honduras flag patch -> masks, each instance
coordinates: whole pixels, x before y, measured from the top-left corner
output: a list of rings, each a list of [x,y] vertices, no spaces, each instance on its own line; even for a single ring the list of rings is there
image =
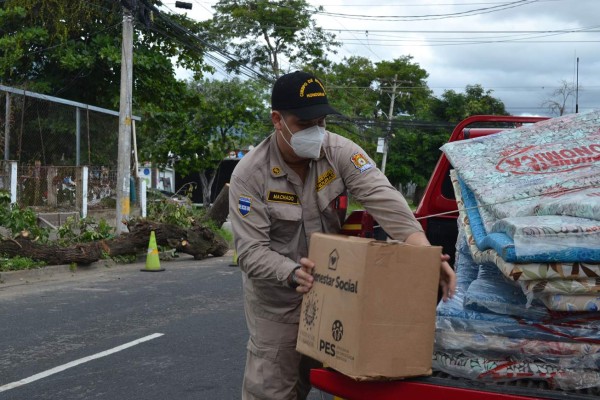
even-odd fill
[[[246,196],[240,196],[239,199],[238,206],[238,210],[240,214],[244,217],[248,215],[250,213],[251,209],[251,198]]]

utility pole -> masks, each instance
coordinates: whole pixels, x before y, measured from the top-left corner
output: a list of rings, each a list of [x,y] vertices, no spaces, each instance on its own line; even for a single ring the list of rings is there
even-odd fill
[[[131,157],[132,97],[133,43],[133,18],[131,10],[124,6],[123,11],[122,46],[121,79],[120,86],[119,138],[118,147],[118,163],[116,197],[116,231],[117,235],[127,231],[127,227],[124,223],[129,219],[130,211],[130,179]],[[135,0],[129,2],[135,4]]]
[[[396,94],[397,84],[397,74],[396,74],[393,81],[391,99],[390,106],[388,114],[388,131],[384,139],[384,144],[382,162],[381,170],[385,175],[385,170],[386,166],[388,149],[388,144],[392,129],[392,122],[394,106]]]
[[[11,110],[11,100],[10,93],[6,92],[5,120],[5,133],[4,140],[5,138],[4,147],[4,160],[7,161],[10,159],[10,132]]]
[[[577,60],[576,77],[576,100],[575,113],[578,113],[579,104],[578,103],[578,91],[579,87],[578,82],[579,61],[579,57],[577,57],[576,62]]]

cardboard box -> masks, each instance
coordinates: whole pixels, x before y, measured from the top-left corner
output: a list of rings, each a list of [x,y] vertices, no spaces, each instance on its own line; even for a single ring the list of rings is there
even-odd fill
[[[311,236],[309,258],[316,263],[313,288],[303,298],[297,346],[297,351],[309,356],[346,375],[358,380],[396,379],[415,376],[430,375],[434,340],[435,320],[439,279],[441,247],[421,247],[408,245],[398,242],[386,242],[356,237],[316,233]]]

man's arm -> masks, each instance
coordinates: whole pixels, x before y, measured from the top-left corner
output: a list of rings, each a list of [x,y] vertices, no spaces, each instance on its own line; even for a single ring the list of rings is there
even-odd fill
[[[341,174],[348,189],[355,199],[359,201],[393,239],[400,240],[413,245],[426,246],[431,245],[403,196],[389,182],[387,178],[375,165],[374,161],[366,154],[362,148],[354,143],[340,139],[340,145],[332,155],[332,160]],[[456,275],[448,263],[449,256],[442,254],[440,277],[440,284],[444,301],[453,296],[456,288]]]
[[[266,206],[260,192],[250,187],[237,176],[233,175],[230,183],[229,196],[229,217],[231,221],[235,244],[238,255],[238,262],[241,268],[250,279],[276,279],[284,285],[288,285],[288,278],[298,263],[270,249],[270,240],[269,236],[270,222]]]

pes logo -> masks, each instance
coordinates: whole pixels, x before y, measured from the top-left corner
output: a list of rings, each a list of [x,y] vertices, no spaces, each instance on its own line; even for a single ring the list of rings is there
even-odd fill
[[[324,353],[333,357],[336,355],[336,344],[321,339],[319,345],[319,351],[323,351]],[[332,325],[332,336],[334,341],[338,342],[342,339],[343,335],[343,323],[339,320],[335,320]]]

